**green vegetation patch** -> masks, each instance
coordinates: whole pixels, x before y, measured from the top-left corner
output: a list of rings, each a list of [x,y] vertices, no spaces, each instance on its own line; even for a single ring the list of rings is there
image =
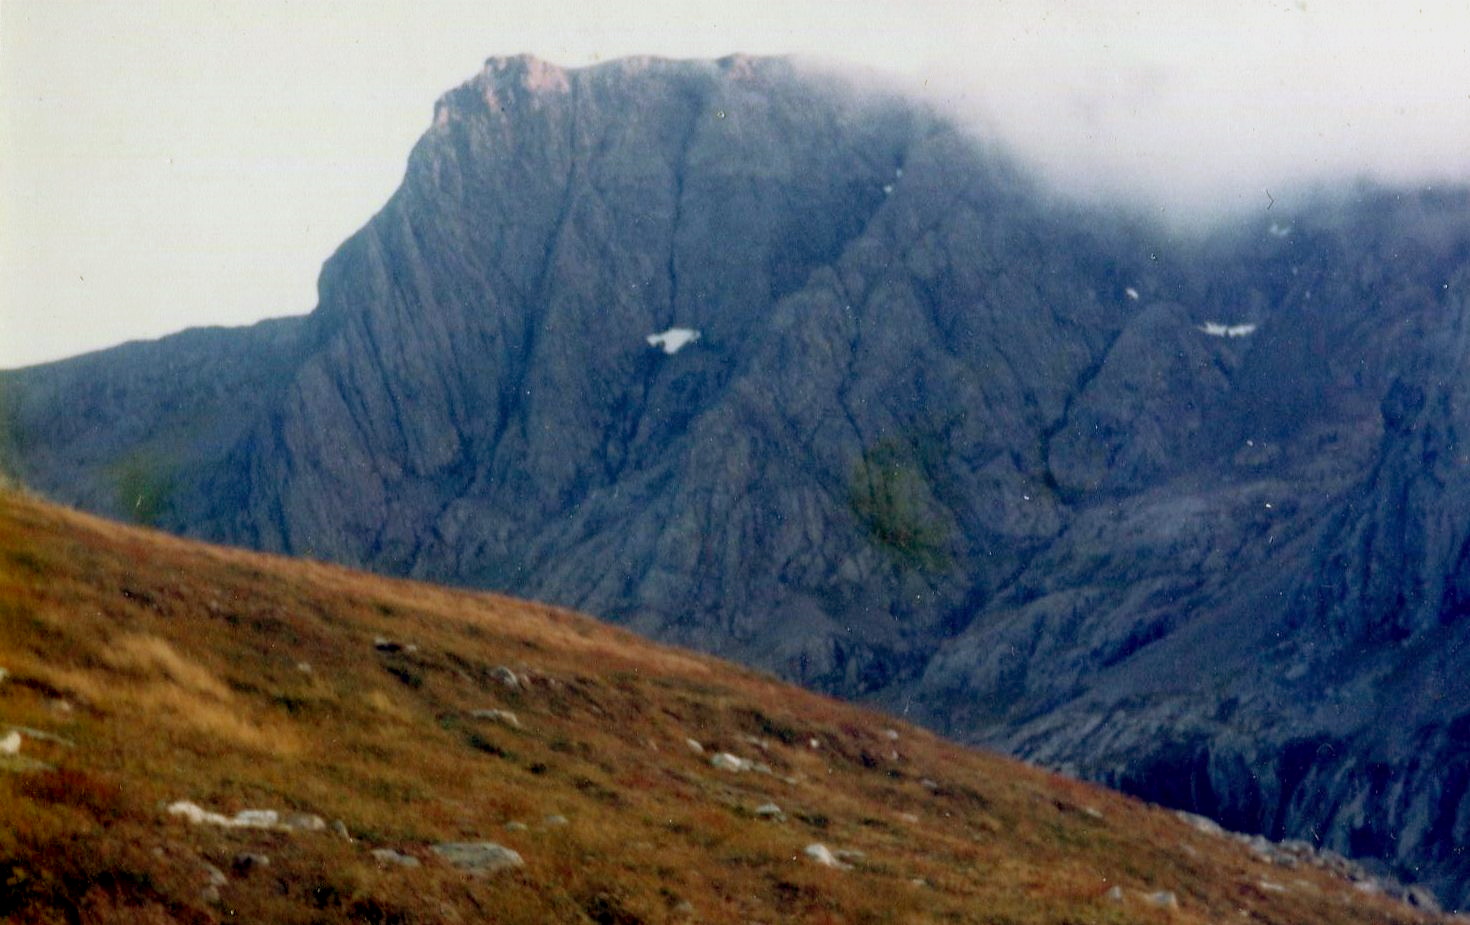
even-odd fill
[[[950,549],[952,532],[948,517],[937,500],[934,483],[929,474],[937,447],[929,446],[934,441],[905,441],[888,437],[865,451],[853,465],[849,490],[849,507],[872,542],[901,567],[925,571],[944,571],[951,566],[953,559]]]

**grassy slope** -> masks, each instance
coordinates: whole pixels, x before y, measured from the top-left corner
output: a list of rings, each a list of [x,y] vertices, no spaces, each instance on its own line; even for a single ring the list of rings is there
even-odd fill
[[[47,731],[73,744],[24,738],[21,756],[54,766],[30,771],[13,758],[0,778],[0,915],[21,922],[309,921],[882,922],[1412,922],[1428,920],[1313,869],[1285,870],[1257,862],[1237,843],[1197,833],[1168,813],[994,756],[960,748],[922,731],[708,658],[651,644],[581,616],[537,605],[363,575],[328,566],[209,547],[76,514],[0,493],[0,667],[0,722]],[[182,798],[225,813],[247,808],[298,810],[344,821],[354,840],[327,831],[291,833],[195,826],[163,810]],[[432,858],[431,843],[490,838],[522,853],[523,869],[473,878]],[[850,871],[822,868],[801,855],[810,842],[865,852]],[[768,764],[773,773],[719,771],[708,761],[719,750]],[[369,851],[388,846],[424,859],[419,869],[379,866]],[[204,897],[206,861],[230,873],[216,900]],[[235,874],[230,863],[242,851],[269,855],[269,866]],[[522,727],[468,715],[485,707],[515,711]],[[1152,908],[1140,892],[1174,890],[1179,909]],[[510,665],[527,683],[512,691],[491,673]],[[758,818],[752,810],[772,800],[787,814],[781,822]],[[418,646],[415,652],[379,652],[378,636]],[[1104,895],[1116,883],[1127,891],[1121,904]]]

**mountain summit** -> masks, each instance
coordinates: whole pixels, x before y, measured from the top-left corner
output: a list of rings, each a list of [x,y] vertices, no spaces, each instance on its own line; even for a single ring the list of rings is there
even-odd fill
[[[529,58],[497,59],[440,101],[397,194],[326,262],[312,315],[238,331],[198,331],[4,375],[3,459],[20,479],[64,501],[202,537],[574,605],[650,635],[758,664],[818,689],[871,701],[968,741],[988,743],[1253,832],[1307,838],[1429,883],[1453,904],[1470,900],[1470,453],[1470,197],[1464,190],[1347,189],[1293,215],[1268,213],[1195,239],[1054,199],[988,146],[915,102],[778,60],[736,57],[707,63],[636,59],[569,71]]]

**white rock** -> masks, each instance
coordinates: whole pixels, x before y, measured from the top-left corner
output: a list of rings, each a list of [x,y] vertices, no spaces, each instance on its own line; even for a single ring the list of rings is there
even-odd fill
[[[471,716],[477,719],[484,719],[496,721],[517,728],[521,727],[518,717],[514,712],[500,709],[481,709],[472,711]]]
[[[815,862],[824,866],[845,870],[851,867],[840,861],[826,846],[819,843],[814,843],[807,846],[804,850],[805,855]]]
[[[22,737],[18,731],[12,730],[4,737],[0,739],[0,755],[16,755],[20,752],[22,741]]]
[[[521,687],[521,681],[514,671],[505,666],[498,666],[491,671],[491,677],[503,684],[506,688],[515,689]]]
[[[236,814],[233,820],[234,825],[240,827],[263,828],[273,828],[280,824],[280,814],[274,810],[242,810]]]
[[[750,761],[726,752],[722,752],[713,756],[710,763],[717,768],[733,772],[743,772],[750,771],[753,766]]]
[[[755,816],[763,818],[772,818],[779,819],[784,817],[784,814],[778,805],[774,803],[768,802],[757,807],[754,811]]]
[[[176,801],[168,806],[166,810],[169,814],[182,816],[188,821],[194,824],[210,824],[224,826],[229,826],[233,824],[229,818],[217,813],[207,811],[196,804],[189,801]]]
[[[1124,898],[1124,892],[1121,886],[1115,885],[1109,889],[1105,895],[1105,898],[1112,902],[1119,903],[1123,902]]]
[[[896,741],[901,737],[897,730],[891,729],[886,729],[882,731],[884,736],[891,741]]]
[[[692,752],[700,755],[704,754],[704,749],[701,743],[694,739],[690,738],[686,738],[685,742]]]

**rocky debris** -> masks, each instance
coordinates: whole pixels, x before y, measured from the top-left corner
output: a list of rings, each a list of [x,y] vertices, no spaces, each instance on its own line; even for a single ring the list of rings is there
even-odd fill
[[[768,802],[756,807],[753,812],[757,818],[769,819],[777,821],[781,821],[785,819],[785,814],[778,805],[772,802]]]
[[[820,865],[842,870],[851,870],[851,865],[843,862],[829,849],[821,843],[808,844],[804,850],[805,856]]]
[[[506,666],[500,665],[491,670],[490,677],[500,683],[507,688],[512,690],[519,689],[522,685],[521,679],[513,670]]]
[[[1204,834],[1217,837],[1223,837],[1227,834],[1225,829],[1213,820],[1201,815],[1184,811],[1176,811],[1175,815],[1196,830]]]
[[[487,841],[472,842],[441,843],[432,846],[431,850],[438,856],[455,867],[472,874],[483,875],[524,866],[524,860],[519,853],[496,843]]]
[[[271,862],[269,856],[261,853],[242,852],[235,855],[231,864],[232,872],[239,876],[247,875],[254,871],[269,867]]]
[[[713,756],[709,762],[712,766],[719,769],[737,773],[750,771],[755,767],[751,761],[727,752],[720,752]]]
[[[1426,911],[1437,911],[1441,906],[1432,890],[1423,884],[1406,885],[1392,877],[1375,873],[1364,865],[1329,849],[1320,848],[1301,839],[1290,839],[1274,842],[1259,835],[1229,831],[1207,817],[1180,811],[1175,815],[1201,833],[1214,837],[1232,839],[1246,846],[1258,861],[1287,870],[1295,870],[1305,865],[1323,870],[1351,883],[1360,892],[1385,895]],[[1257,883],[1261,888],[1273,891],[1286,888],[1266,878]]]
[[[1160,908],[1169,909],[1179,909],[1179,902],[1177,896],[1171,891],[1157,891],[1141,894],[1143,901],[1150,905]]]
[[[420,860],[412,855],[405,854],[391,848],[379,848],[371,850],[371,855],[378,863],[380,867],[387,867],[394,866],[408,868],[416,868],[421,866]]]
[[[508,726],[519,729],[521,725],[517,715],[511,711],[499,709],[476,709],[471,712],[472,718],[496,721]]]
[[[319,816],[303,813],[288,813],[283,816],[279,811],[267,809],[248,809],[239,811],[232,817],[204,809],[191,801],[176,801],[165,808],[169,814],[183,817],[192,824],[205,824],[228,828],[247,828],[283,831],[320,831],[326,829],[326,822]]]

